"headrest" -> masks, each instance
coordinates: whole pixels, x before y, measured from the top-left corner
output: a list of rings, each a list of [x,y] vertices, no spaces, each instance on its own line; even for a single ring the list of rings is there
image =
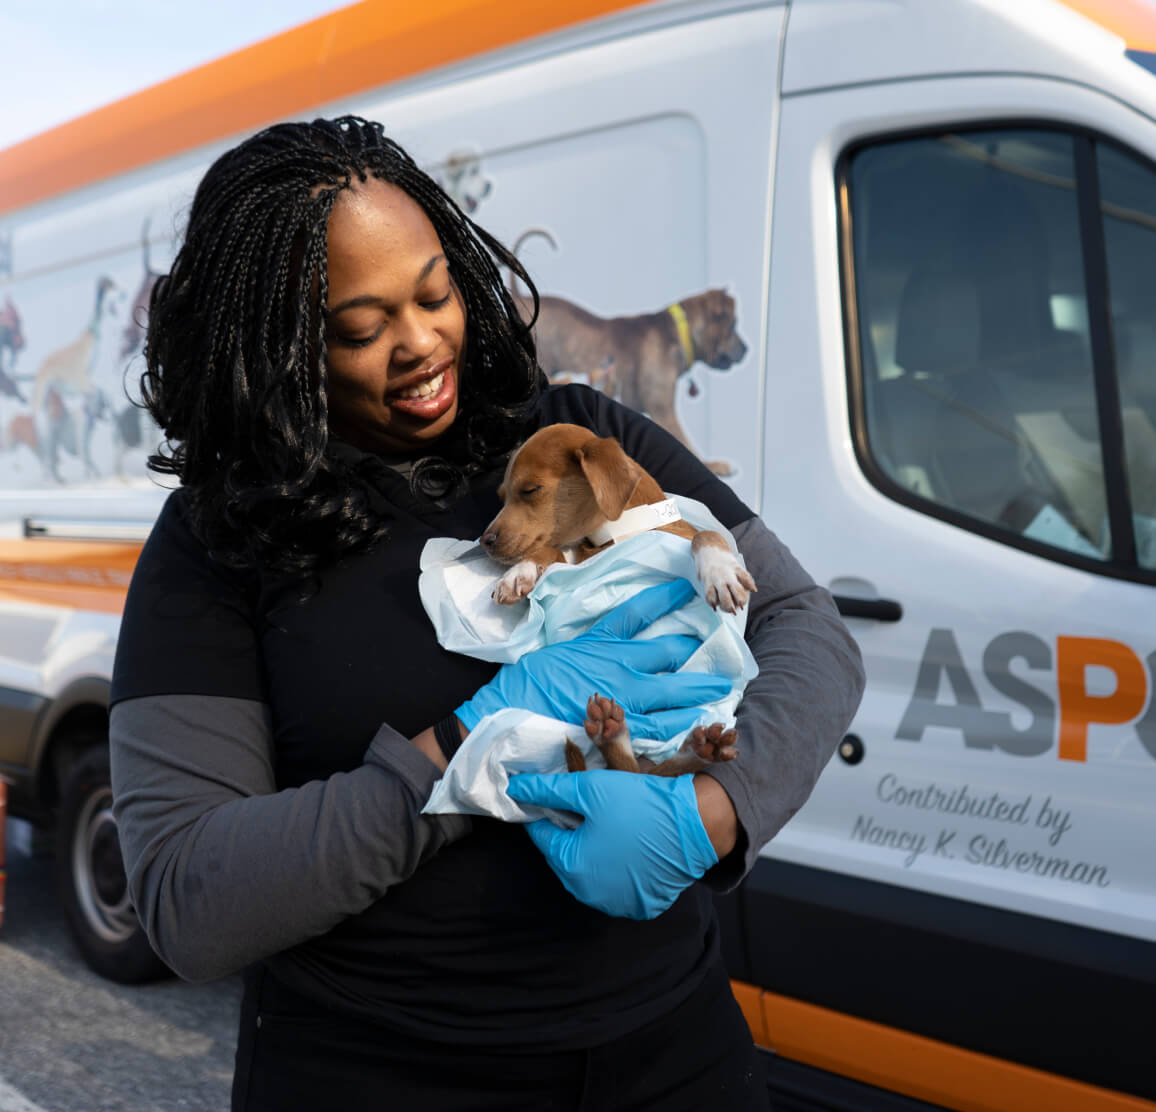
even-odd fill
[[[918,266],[908,276],[901,299],[896,329],[895,362],[909,373],[921,371],[943,373],[967,370],[979,363],[981,321],[979,296],[974,282],[969,278],[941,267]]]

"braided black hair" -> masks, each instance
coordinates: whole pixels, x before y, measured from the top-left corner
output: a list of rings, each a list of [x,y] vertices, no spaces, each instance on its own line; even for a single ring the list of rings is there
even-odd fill
[[[420,461],[412,474],[417,488],[438,494],[463,485],[470,475],[497,466],[521,438],[542,381],[531,335],[501,277],[500,266],[509,267],[530,290],[536,315],[538,296],[524,269],[507,249],[463,214],[451,198],[375,122],[349,117],[273,125],[217,158],[196,189],[183,244],[168,275],[158,279],[151,296],[142,387],[143,402],[166,436],[148,464],[156,472],[178,476],[188,495],[193,529],[218,559],[232,566],[308,574],[324,563],[379,540],[389,525],[379,499],[371,509],[371,494],[329,440],[325,326],[327,229],[338,192],[373,177],[399,187],[423,209],[440,239],[448,268],[464,302],[467,324],[458,417],[437,445],[438,457]]]

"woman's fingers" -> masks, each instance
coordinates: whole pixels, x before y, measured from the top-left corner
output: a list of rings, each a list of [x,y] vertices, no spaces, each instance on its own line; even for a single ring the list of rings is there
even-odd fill
[[[546,774],[524,773],[511,777],[507,789],[507,795],[517,802],[571,811],[581,815],[585,814],[580,782],[575,778],[581,774],[567,773]]]
[[[691,634],[666,634],[658,637],[625,642],[614,647],[614,657],[639,672],[652,674],[678,671],[702,645],[701,639]]]
[[[658,675],[638,674],[632,678],[625,691],[605,691],[629,712],[645,714],[662,710],[697,707],[718,701],[728,695],[732,689],[731,681],[726,677],[694,672],[680,672]]]
[[[696,594],[693,586],[687,579],[678,579],[661,583],[642,591],[616,606],[589,630],[587,636],[615,638],[629,640],[659,618],[686,604]]]

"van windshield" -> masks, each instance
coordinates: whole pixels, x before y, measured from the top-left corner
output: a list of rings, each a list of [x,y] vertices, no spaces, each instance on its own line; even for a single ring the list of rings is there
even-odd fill
[[[1152,52],[1129,49],[1125,51],[1126,57],[1138,65],[1156,75],[1156,52]]]

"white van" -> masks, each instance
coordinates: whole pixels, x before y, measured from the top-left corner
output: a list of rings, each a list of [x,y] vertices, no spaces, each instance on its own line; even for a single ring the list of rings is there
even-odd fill
[[[62,893],[88,960],[108,975],[134,980],[156,972],[126,903],[108,800],[104,704],[124,589],[143,533],[165,494],[146,479],[145,460],[158,437],[128,400],[141,367],[140,296],[167,265],[196,181],[219,151],[272,119],[356,112],[377,120],[439,178],[469,214],[520,252],[563,333],[577,306],[593,316],[578,358],[563,359],[543,334],[543,367],[616,394],[681,435],[783,538],[838,601],[866,657],[869,685],[855,724],[807,805],[773,842],[739,892],[720,901],[730,970],[783,1108],[1156,1110],[1156,428],[1156,76],[1156,15],[1134,0],[668,0],[432,1],[399,22],[379,0],[367,0],[0,153],[0,637],[0,766],[13,814],[60,825]],[[680,343],[668,363],[625,366],[597,336],[603,319],[652,314]],[[1102,8],[1098,24],[1072,8]]]

